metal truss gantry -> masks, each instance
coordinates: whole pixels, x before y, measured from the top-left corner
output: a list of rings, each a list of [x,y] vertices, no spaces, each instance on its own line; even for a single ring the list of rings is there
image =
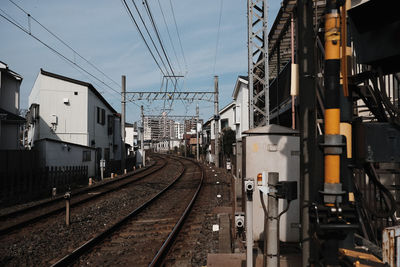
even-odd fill
[[[269,125],[269,82],[268,59],[268,45],[267,22],[267,15],[268,11],[267,0],[248,0],[248,55],[249,101],[249,123],[250,128],[265,125]]]
[[[173,100],[194,101],[199,101],[197,100],[203,101],[214,102],[214,99],[213,99],[215,92],[200,92],[202,91],[194,92],[193,91],[187,92],[170,91],[158,92],[148,92],[150,91],[144,92],[139,91],[135,92],[126,92],[127,97],[126,101],[131,101],[129,102],[144,100],[150,101],[161,100],[170,100],[175,99]]]

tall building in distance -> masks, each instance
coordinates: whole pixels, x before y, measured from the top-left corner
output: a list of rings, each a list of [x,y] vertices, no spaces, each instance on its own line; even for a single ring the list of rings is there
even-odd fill
[[[175,139],[179,139],[179,140],[183,139],[184,129],[184,124],[180,122],[175,122],[174,125],[174,137]]]
[[[184,132],[186,133],[190,133],[194,131],[195,133],[196,129],[196,118],[194,117],[190,119],[184,121]],[[199,119],[199,122],[202,126],[203,124],[203,119]]]

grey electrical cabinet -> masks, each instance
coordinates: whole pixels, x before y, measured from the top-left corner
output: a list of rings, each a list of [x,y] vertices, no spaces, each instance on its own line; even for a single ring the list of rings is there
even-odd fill
[[[257,182],[257,174],[264,171],[269,172],[279,172],[279,181],[297,181],[297,192],[300,192],[299,188],[300,164],[300,156],[299,135],[297,131],[284,127],[276,125],[269,125],[264,127],[254,128],[242,133],[248,136],[243,136],[243,177],[248,178],[252,178]],[[298,242],[300,233],[299,224],[300,220],[299,211],[299,197],[295,200],[293,200],[287,213],[282,216],[280,222],[280,240],[284,242]],[[260,193],[256,186],[253,196],[253,236],[255,242],[263,240],[264,222],[264,213],[260,199]],[[287,206],[286,200],[279,199],[279,213]],[[268,202],[267,197],[264,197],[265,204],[268,208]]]

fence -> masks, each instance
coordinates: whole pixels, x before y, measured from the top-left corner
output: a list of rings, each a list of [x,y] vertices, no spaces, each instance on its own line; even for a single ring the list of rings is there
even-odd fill
[[[38,155],[36,151],[20,151],[8,150],[6,151],[0,151],[0,207],[50,196],[53,187],[56,187],[58,192],[62,192],[70,187],[73,188],[80,184],[87,184],[88,176],[88,168],[84,166],[42,167],[40,165],[38,161]]]
[[[110,177],[112,172],[113,173],[122,174],[123,172],[123,170],[121,168],[121,160],[111,160],[107,162],[106,163],[106,167],[104,173],[104,177]],[[126,157],[126,167],[127,171],[131,171],[135,165],[136,163],[136,156]]]

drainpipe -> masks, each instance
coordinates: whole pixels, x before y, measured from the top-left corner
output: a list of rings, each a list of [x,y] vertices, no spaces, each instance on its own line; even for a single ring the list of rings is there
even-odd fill
[[[335,0],[328,0],[326,4],[325,27],[325,115],[325,125],[324,148],[324,202],[326,206],[334,206],[336,203],[341,202],[342,186],[340,182],[340,156],[342,152],[341,144],[342,140],[340,133],[340,72],[340,21],[337,3]]]

